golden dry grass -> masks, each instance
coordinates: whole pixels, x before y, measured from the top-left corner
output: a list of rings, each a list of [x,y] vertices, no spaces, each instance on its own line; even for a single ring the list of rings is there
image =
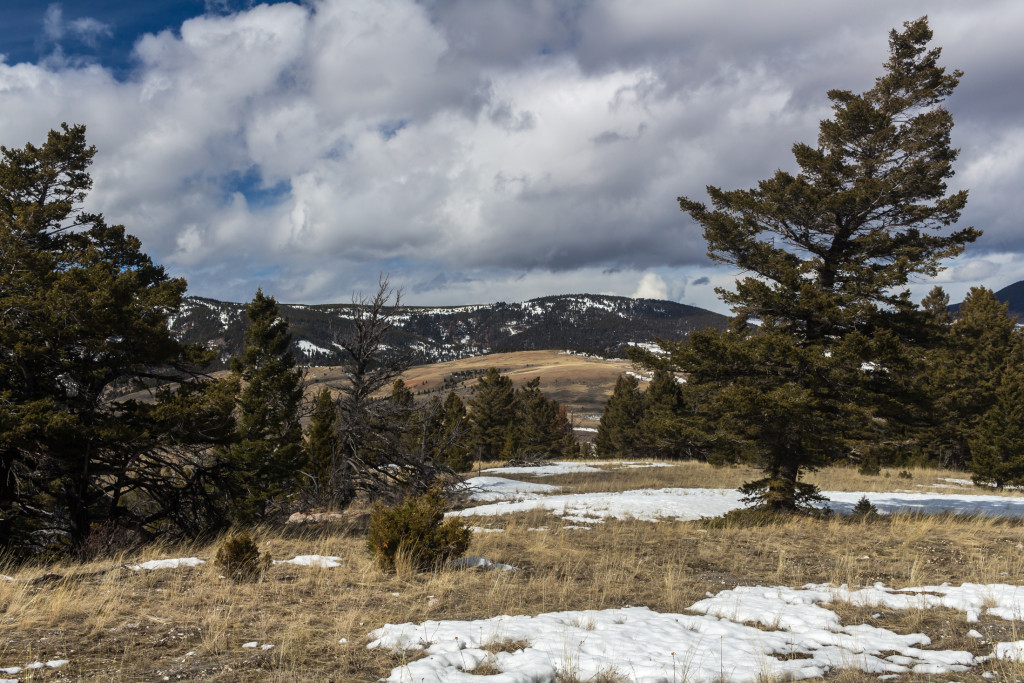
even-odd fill
[[[315,528],[260,530],[255,540],[277,560],[303,554],[339,555],[343,566],[333,570],[276,564],[259,584],[235,584],[223,578],[211,562],[194,569],[133,572],[122,565],[157,558],[193,555],[211,561],[219,544],[150,547],[132,555],[83,564],[64,563],[0,568],[19,580],[0,583],[0,668],[60,657],[72,660],[64,669],[35,671],[31,680],[375,681],[418,653],[396,654],[366,647],[368,633],[384,624],[433,619],[480,619],[497,615],[644,605],[659,611],[681,611],[708,592],[750,584],[799,586],[805,583],[923,585],[947,582],[1018,583],[1024,575],[1024,527],[1019,521],[961,517],[896,515],[872,521],[794,519],[759,527],[731,525],[714,529],[698,522],[609,521],[590,530],[565,530],[563,520],[538,511],[484,521],[503,532],[476,534],[469,553],[520,567],[519,573],[466,570],[387,574],[378,569],[364,550],[365,517],[352,513],[346,522]],[[968,628],[978,628],[988,641],[1015,640],[1022,624],[987,617],[968,626],[962,613],[940,610],[897,612],[836,606],[845,624],[868,623],[901,632],[924,631],[933,637],[935,647],[990,651],[992,644],[966,638]],[[1003,680],[1024,679],[1024,666],[994,662],[968,673],[936,680],[976,680],[989,669]],[[632,477],[674,477],[679,486],[684,476],[667,468],[623,471]],[[702,473],[693,463],[684,468],[695,478],[742,476],[719,470]],[[829,677],[860,681],[877,680],[865,674],[841,671]],[[240,647],[251,641],[275,646],[267,651]],[[522,646],[495,638],[494,651]],[[32,578],[54,573],[64,578],[32,584]],[[597,681],[629,680],[611,670]]]
[[[597,421],[617,379],[622,373],[632,369],[631,362],[624,360],[610,360],[570,354],[554,350],[542,350],[492,354],[410,368],[401,377],[413,393],[446,392],[445,380],[460,372],[481,372],[493,367],[510,377],[516,387],[536,377],[540,377],[540,388],[548,397],[556,399],[572,412],[577,426],[596,427]],[[338,367],[313,367],[306,370],[306,378],[312,392],[324,385],[338,389],[345,382],[343,370]],[[468,376],[453,388],[465,399],[469,397],[477,378]]]

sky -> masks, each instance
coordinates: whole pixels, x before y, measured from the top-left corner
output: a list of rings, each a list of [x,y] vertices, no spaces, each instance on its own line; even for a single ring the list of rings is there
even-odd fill
[[[791,144],[816,141],[819,121],[829,116],[827,89],[864,91],[883,70],[889,30],[927,13],[946,66],[966,73],[947,105],[954,117],[953,144],[962,149],[950,187],[971,192],[960,226],[974,225],[985,234],[936,279],[956,301],[977,284],[998,289],[1024,278],[1024,49],[1024,4],[1016,0],[866,0],[859,2],[620,0],[311,0],[258,4],[244,0],[64,0],[3,0],[0,11],[0,145],[40,144],[63,121],[86,124],[88,141],[97,147],[88,206],[138,236],[150,257],[189,282],[189,293],[232,301],[248,301],[259,286],[285,303],[344,302],[375,290],[380,274],[387,274],[409,304],[456,305],[582,292],[670,299],[727,313],[713,289],[730,286],[737,274],[710,261],[700,229],[679,207],[677,196],[704,199],[706,185],[743,190],[781,169],[794,171]],[[937,282],[921,280],[911,286],[918,298]]]

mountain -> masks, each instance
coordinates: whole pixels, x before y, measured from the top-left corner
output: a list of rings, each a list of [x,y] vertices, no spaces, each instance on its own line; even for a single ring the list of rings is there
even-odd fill
[[[998,300],[1009,305],[1009,314],[1019,320],[1024,320],[1024,281],[1019,281],[993,293]],[[949,305],[949,310],[955,314],[959,309],[960,303]]]
[[[495,352],[543,349],[565,349],[605,355],[619,355],[628,344],[653,342],[657,338],[675,339],[706,327],[725,328],[727,317],[707,310],[669,301],[585,294],[543,297],[524,302],[452,307],[401,307],[394,315],[395,324],[385,343],[396,353],[410,353],[414,363],[433,363]],[[181,341],[219,348],[220,363],[225,363],[241,350],[246,322],[244,304],[223,302],[201,297],[186,297],[183,307],[168,320],[171,331]],[[289,321],[293,337],[293,352],[300,363],[315,365],[336,365],[342,359],[336,341],[351,330],[354,304],[297,305],[279,304],[279,313]]]
[[[1024,281],[1019,281],[995,292],[995,296],[1002,302],[1009,304],[1009,314],[1020,319],[1024,318]]]

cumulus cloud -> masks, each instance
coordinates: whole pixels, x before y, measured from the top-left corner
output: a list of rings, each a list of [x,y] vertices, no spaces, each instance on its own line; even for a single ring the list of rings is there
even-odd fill
[[[676,196],[703,197],[705,184],[747,188],[780,167],[792,169],[791,142],[815,140],[818,120],[828,115],[826,88],[867,89],[885,60],[887,30],[928,10],[948,63],[968,71],[998,72],[1000,79],[979,76],[972,101],[951,100],[963,153],[957,182],[973,188],[966,220],[988,231],[977,253],[1024,251],[1018,232],[1024,136],[1015,122],[1024,100],[1024,57],[1014,48],[1024,11],[1012,0],[893,4],[874,0],[855,6],[794,2],[698,6],[666,0],[638,8],[629,2],[586,3],[441,0],[388,2],[328,0],[268,5],[208,0],[208,14],[136,41],[136,68],[121,80],[100,65],[0,64],[0,144],[37,142],[62,120],[85,123],[97,148],[91,206],[140,236],[152,257],[189,278],[193,292],[225,298],[246,299],[258,285],[293,301],[345,300],[356,289],[371,287],[382,270],[407,283],[410,300],[455,303],[573,291],[607,292],[664,298],[682,296],[686,277],[709,268],[701,233],[679,210]],[[65,20],[60,5],[50,5],[43,30],[50,41],[101,39],[110,27],[95,19]],[[958,26],[998,18],[985,42]],[[687,295],[713,298],[710,288],[690,288]],[[721,284],[717,273],[692,282]]]
[[[648,272],[643,275],[636,289],[630,296],[637,298],[660,299],[667,299],[669,295],[668,283],[658,274]]]

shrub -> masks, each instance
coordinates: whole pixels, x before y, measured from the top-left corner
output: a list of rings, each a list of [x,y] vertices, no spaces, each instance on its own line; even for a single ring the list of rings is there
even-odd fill
[[[215,563],[222,568],[227,576],[236,582],[254,582],[260,579],[271,564],[271,557],[269,553],[261,556],[257,545],[247,533],[242,533],[227,540],[221,545],[216,554]]]
[[[377,505],[372,512],[367,542],[368,548],[380,566],[387,571],[394,571],[396,567],[396,557],[405,557],[415,569],[422,570],[430,569],[464,554],[470,543],[471,532],[460,518],[444,519],[444,501],[438,489],[432,489],[417,497],[408,497],[401,503],[392,507]]]
[[[881,472],[881,468],[878,456],[875,454],[869,454],[862,459],[858,468],[859,474],[866,476],[878,476]]]
[[[875,518],[878,514],[878,510],[870,501],[866,496],[862,496],[854,507],[851,514],[852,517],[861,519],[870,518]]]

